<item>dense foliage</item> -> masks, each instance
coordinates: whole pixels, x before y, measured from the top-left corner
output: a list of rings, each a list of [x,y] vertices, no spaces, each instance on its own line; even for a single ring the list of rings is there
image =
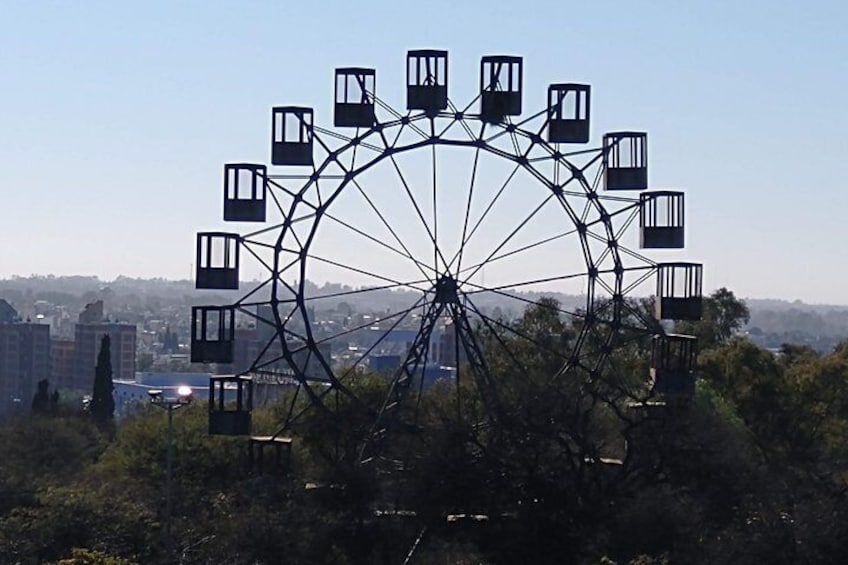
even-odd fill
[[[249,465],[244,438],[209,437],[206,432],[206,406],[199,402],[174,415],[174,534],[180,563],[404,563],[620,563],[848,563],[848,506],[845,499],[848,456],[843,440],[848,423],[848,342],[825,356],[803,346],[785,345],[778,356],[736,336],[748,310],[724,288],[707,299],[704,321],[682,328],[703,339],[695,398],[662,406],[634,402],[647,371],[647,343],[636,339],[616,344],[604,374],[587,364],[553,380],[549,376],[578,332],[555,316],[556,304],[541,302],[518,320],[493,326],[480,334],[485,346],[500,345],[499,354],[489,355],[491,375],[499,380],[496,397],[475,387],[473,374],[462,385],[458,399],[448,383],[436,383],[415,406],[403,406],[382,421],[386,432],[363,448],[363,437],[374,438],[373,417],[359,403],[342,395],[330,403],[336,414],[310,410],[292,428],[293,448],[282,469],[267,465],[262,473]],[[165,415],[152,407],[120,422],[114,436],[81,414],[60,410],[11,421],[0,430],[0,563],[117,564],[163,562]],[[385,381],[363,373],[350,385],[367,404],[386,395]],[[255,412],[256,433],[272,433],[290,397]],[[606,347],[606,335],[586,335],[588,347]],[[540,347],[530,348],[515,335],[532,335]],[[360,465],[360,457],[373,452],[373,463]],[[648,305],[630,305],[634,316]]]

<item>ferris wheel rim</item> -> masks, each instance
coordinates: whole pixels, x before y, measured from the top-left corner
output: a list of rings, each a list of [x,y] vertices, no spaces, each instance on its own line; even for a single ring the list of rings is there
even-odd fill
[[[339,156],[364,144],[369,137],[394,127],[402,128],[410,123],[427,120],[432,124],[439,118],[447,118],[453,121],[439,134],[433,133],[417,142],[399,146],[386,147],[357,168],[346,172],[345,176],[332,192],[315,211],[314,218],[307,240],[303,243],[297,305],[302,319],[309,320],[304,298],[305,266],[309,259],[307,251],[317,233],[323,214],[337,197],[360,175],[385,160],[395,155],[430,147],[448,146],[485,151],[492,155],[514,162],[517,166],[529,172],[532,166],[530,161],[494,148],[489,141],[493,138],[483,139],[482,133],[487,125],[502,127],[495,137],[508,133],[524,135],[531,143],[529,150],[538,145],[546,149],[552,159],[565,165],[572,173],[566,182],[554,187],[552,183],[539,181],[555,195],[568,183],[576,182],[592,205],[601,212],[601,218],[594,223],[602,223],[608,239],[615,240],[611,217],[605,213],[597,192],[597,186],[592,186],[582,175],[573,173],[581,170],[567,160],[567,155],[543,140],[540,136],[513,124],[485,124],[478,114],[441,113],[432,116],[422,112],[397,118],[388,122],[379,122],[365,132],[352,138],[339,134],[333,137],[347,141],[331,151],[317,135],[316,140],[327,149],[327,157],[318,165],[313,167],[313,171],[306,183],[298,190],[290,209],[292,216],[299,205],[304,205],[306,192],[321,178],[321,174],[333,163],[339,164]],[[595,286],[596,270],[588,249],[586,232],[579,233],[586,272],[577,275],[587,277],[586,290],[586,311],[592,312],[595,302]],[[484,123],[479,139],[447,140],[443,134],[449,127],[462,121]],[[613,295],[622,295],[622,273],[628,269],[620,268],[622,264],[617,246],[609,246],[616,266]],[[575,153],[598,153],[583,169],[587,169],[600,159],[602,149],[591,149]],[[577,216],[561,198],[572,225],[578,223]],[[285,223],[276,243],[279,247],[289,226]],[[307,323],[306,342],[313,342],[311,331]],[[334,372],[328,368],[327,375],[334,381]],[[523,124],[547,111],[543,111],[525,120]],[[588,324],[584,324],[580,335],[588,331]],[[285,340],[280,336],[284,350],[286,346]],[[321,132],[331,131],[315,126]]]

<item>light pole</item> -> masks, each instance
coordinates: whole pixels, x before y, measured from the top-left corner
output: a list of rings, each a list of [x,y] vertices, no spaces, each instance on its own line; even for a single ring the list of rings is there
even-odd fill
[[[190,404],[192,400],[192,389],[187,386],[179,386],[176,390],[176,396],[166,396],[163,390],[154,389],[148,391],[151,403],[166,410],[168,419],[167,428],[166,496],[165,529],[165,547],[167,563],[170,563],[173,557],[173,543],[171,532],[172,498],[173,420],[173,412],[183,406]]]

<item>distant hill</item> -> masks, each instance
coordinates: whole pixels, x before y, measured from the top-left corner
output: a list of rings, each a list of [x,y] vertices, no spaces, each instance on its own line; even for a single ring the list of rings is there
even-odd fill
[[[91,276],[48,276],[0,278],[0,296],[14,306],[23,318],[35,314],[35,303],[42,301],[65,308],[72,316],[93,300],[104,300],[108,312],[139,315],[152,314],[161,309],[187,308],[191,305],[232,303],[256,286],[258,282],[244,282],[240,291],[197,291],[190,280],[142,279],[121,276],[113,280],[104,280]],[[778,347],[783,343],[806,343],[820,351],[828,351],[839,342],[848,338],[848,306],[815,304],[775,299],[745,298],[752,315],[746,330],[751,340],[767,347]],[[307,282],[307,293],[313,296],[337,294],[345,295],[315,302],[317,312],[336,309],[340,306],[363,312],[383,311],[408,305],[413,293],[400,290],[388,290],[346,294],[356,289],[342,284],[328,283],[321,286]],[[474,300],[478,306],[486,310],[501,308],[506,316],[517,314],[523,303],[519,301],[512,301],[494,293],[483,293]],[[585,307],[585,297],[573,295],[555,294],[565,310]],[[523,300],[535,301],[541,293],[519,292]]]
[[[838,343],[848,338],[848,306],[836,305],[807,304],[798,300],[792,301],[769,299],[745,299],[751,312],[751,318],[746,329],[750,338],[757,343],[770,348],[780,347],[784,343],[804,343],[821,352],[828,352]]]

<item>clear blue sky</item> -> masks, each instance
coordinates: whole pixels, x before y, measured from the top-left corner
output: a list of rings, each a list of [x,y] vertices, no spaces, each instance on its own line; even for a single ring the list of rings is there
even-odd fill
[[[448,48],[452,97],[468,101],[476,88],[479,57],[488,54],[517,54],[525,56],[525,108],[541,109],[547,83],[575,81],[593,84],[593,136],[614,128],[648,130],[652,186],[687,190],[687,257],[705,262],[706,289],[727,286],[741,295],[848,304],[846,253],[848,93],[848,3],[841,1],[556,2],[440,1],[303,2],[261,1],[32,2],[0,0],[3,28],[0,38],[0,276],[39,274],[95,274],[108,279],[118,275],[181,278],[189,276],[195,231],[220,227],[222,163],[229,161],[268,161],[269,108],[277,103],[315,106],[318,123],[329,124],[333,68],[348,65],[376,66],[378,95],[402,107],[404,56],[409,48]]]

